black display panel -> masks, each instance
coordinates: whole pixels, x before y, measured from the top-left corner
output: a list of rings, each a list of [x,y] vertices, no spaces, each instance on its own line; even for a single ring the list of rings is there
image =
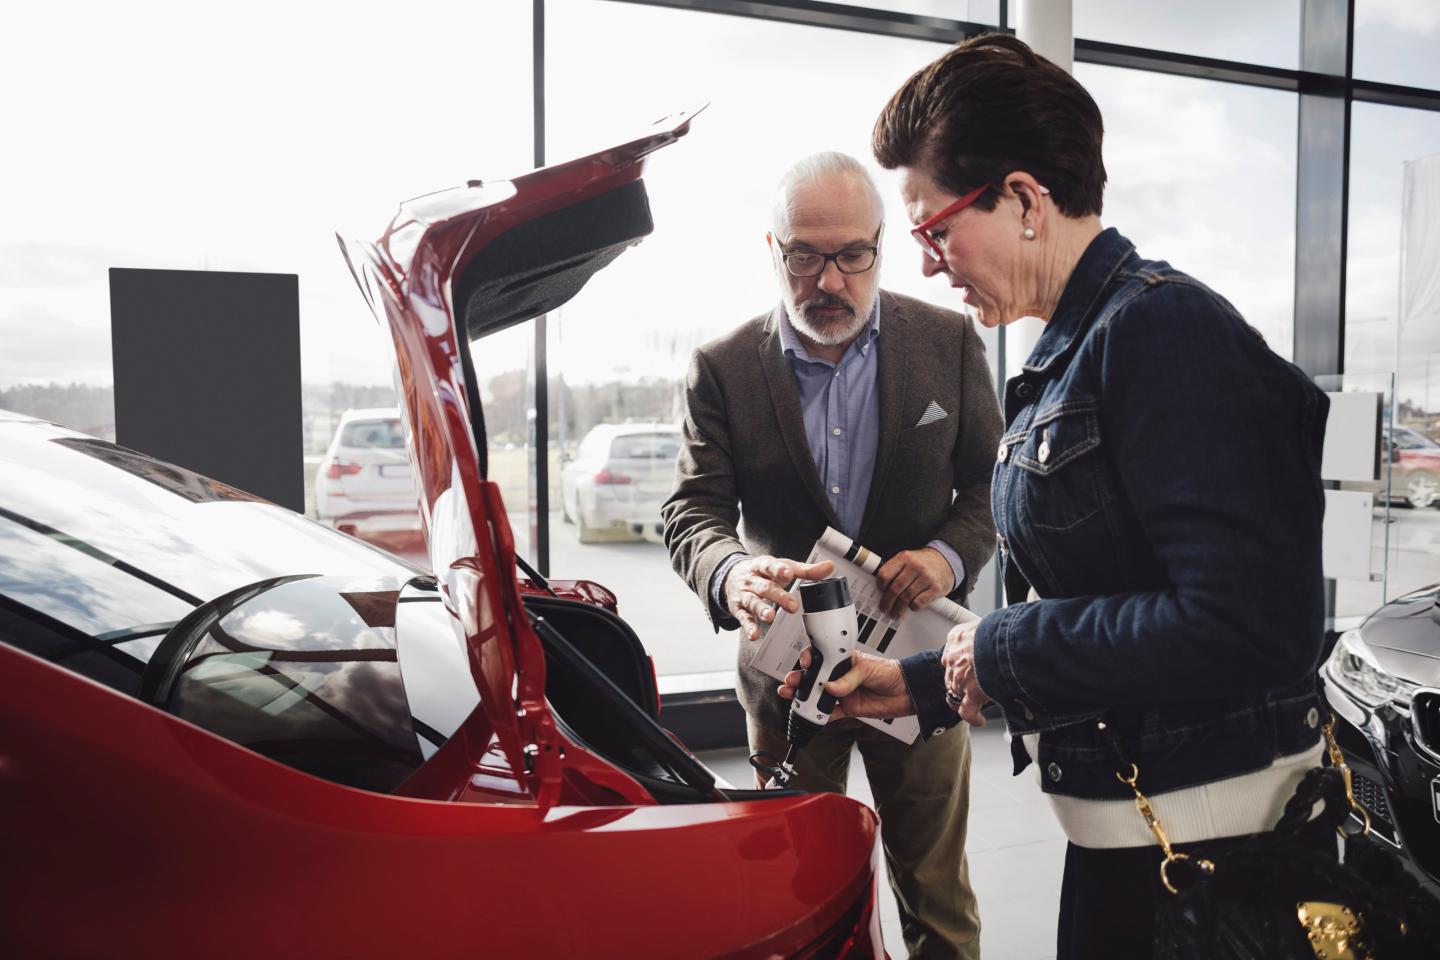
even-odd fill
[[[304,510],[303,446],[301,400],[298,283],[297,275],[111,268],[110,273],[116,438],[119,444],[216,479],[299,512]]]

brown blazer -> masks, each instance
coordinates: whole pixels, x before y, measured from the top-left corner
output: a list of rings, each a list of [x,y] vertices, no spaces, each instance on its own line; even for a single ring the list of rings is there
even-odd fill
[[[727,611],[714,609],[709,599],[711,576],[732,552],[805,559],[826,526],[840,527],[809,450],[795,379],[779,344],[779,307],[696,349],[688,370],[683,445],[677,463],[677,487],[662,509],[664,536],[675,569],[699,597],[716,629],[737,627]],[[1003,425],[983,345],[970,319],[905,296],[881,291],[877,381],[880,400],[880,430],[874,472],[858,540],[884,557],[940,539],[953,547],[964,562],[966,578],[950,596],[963,603],[996,545],[989,500],[991,472]],[[753,648],[742,642],[739,656],[742,699],[749,710],[773,700],[770,720],[784,724],[773,681],[747,666]],[[917,427],[933,400],[949,415]]]

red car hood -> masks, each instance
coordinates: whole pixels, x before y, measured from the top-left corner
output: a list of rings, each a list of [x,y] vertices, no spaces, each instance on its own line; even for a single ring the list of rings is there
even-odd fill
[[[494,742],[471,744],[472,756],[498,745],[537,803],[552,806],[560,794],[561,770],[557,732],[545,698],[545,665],[541,645],[519,600],[512,533],[497,486],[487,479],[485,426],[468,344],[475,339],[557,308],[571,298],[595,272],[652,231],[652,220],[641,174],[648,155],[687,134],[695,110],[659,121],[641,136],[601,152],[506,181],[471,183],[407,202],[376,243],[340,240],[342,249],[375,316],[392,333],[397,388],[430,563],[464,642]]]

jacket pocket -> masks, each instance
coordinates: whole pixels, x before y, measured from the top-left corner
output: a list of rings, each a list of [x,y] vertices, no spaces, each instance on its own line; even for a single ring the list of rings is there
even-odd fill
[[[1075,528],[1100,513],[1103,505],[1097,450],[1101,444],[1097,402],[1088,399],[1064,401],[1038,413],[1023,440],[1014,445],[1012,456],[1021,509],[1027,522],[1038,530],[1062,532]]]

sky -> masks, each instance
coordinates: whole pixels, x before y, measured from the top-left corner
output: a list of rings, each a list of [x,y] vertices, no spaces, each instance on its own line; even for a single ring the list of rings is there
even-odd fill
[[[0,47],[0,83],[14,92],[3,108],[10,136],[0,190],[0,387],[26,382],[110,383],[108,267],[284,272],[299,274],[304,379],[385,384],[391,377],[380,336],[336,249],[333,234],[377,238],[401,200],[462,182],[508,176],[531,167],[530,0],[415,0],[399,24],[392,5],[255,3],[230,8],[139,0],[131,4],[28,4],[9,12]],[[551,0],[547,14],[547,145],[551,161],[588,152],[658,116],[708,100],[689,137],[654,158],[647,178],[657,225],[654,235],[601,274],[555,321],[553,363],[573,382],[676,375],[691,347],[772,305],[776,288],[763,240],[773,184],[784,167],[803,153],[838,148],[868,160],[869,125],[889,94],[910,73],[944,51],[943,45],[595,0]],[[1288,356],[1293,297],[1296,102],[1294,95],[1080,64],[1076,70],[1106,115],[1107,221],[1135,240],[1144,255],[1167,259],[1218,289]],[[1355,106],[1346,363],[1367,371],[1395,356],[1401,164],[1440,151],[1440,114]],[[1295,67],[1300,1],[1074,0],[1077,36]],[[1362,77],[1440,87],[1440,5],[1413,0],[1359,0],[1356,70]],[[955,307],[950,290],[922,279],[893,180],[880,177],[889,204],[883,285]],[[481,375],[525,364],[528,337],[521,328],[476,349]],[[884,7],[975,21],[994,17],[995,1],[895,0]],[[1404,330],[1403,357],[1440,351],[1440,330]]]

